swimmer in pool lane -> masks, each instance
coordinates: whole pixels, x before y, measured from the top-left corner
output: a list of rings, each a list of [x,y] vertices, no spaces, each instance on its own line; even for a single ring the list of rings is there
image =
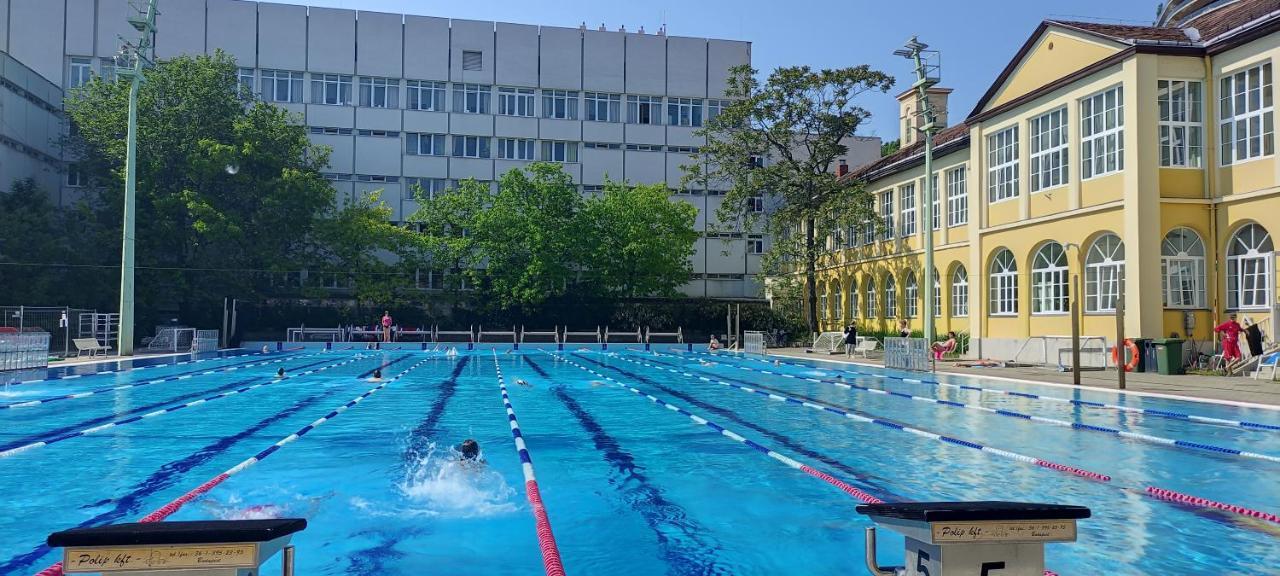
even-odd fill
[[[516,378],[516,384],[522,386],[522,387],[531,388],[532,384],[525,380],[520,378]]]
[[[473,439],[465,439],[458,447],[458,451],[460,455],[460,462],[464,467],[475,468],[479,468],[484,466],[485,462],[480,453],[480,448],[477,442]]]
[[[276,376],[279,380],[285,377],[285,371],[282,367],[277,370]]]
[[[375,369],[372,376],[368,381],[382,381],[382,374],[380,369]]]

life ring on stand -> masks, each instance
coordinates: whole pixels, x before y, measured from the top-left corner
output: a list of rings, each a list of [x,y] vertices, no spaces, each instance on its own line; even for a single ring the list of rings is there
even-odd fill
[[[1130,354],[1130,361],[1122,366],[1126,372],[1133,372],[1137,367],[1141,358],[1138,347],[1134,341],[1130,339],[1125,339],[1123,344],[1128,350]],[[1119,367],[1121,363],[1119,353],[1119,346],[1113,346],[1111,352],[1112,361]]]

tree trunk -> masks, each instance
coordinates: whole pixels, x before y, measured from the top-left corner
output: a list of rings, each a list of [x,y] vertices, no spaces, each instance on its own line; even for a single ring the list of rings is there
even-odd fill
[[[807,308],[806,321],[811,335],[818,330],[816,279],[815,221],[811,218],[806,220],[805,243],[804,257],[805,261],[805,289]]]

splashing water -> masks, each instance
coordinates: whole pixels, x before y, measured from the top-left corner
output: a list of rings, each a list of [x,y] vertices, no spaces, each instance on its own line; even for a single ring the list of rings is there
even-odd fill
[[[396,511],[402,514],[463,518],[486,517],[514,512],[518,507],[512,500],[516,493],[505,481],[499,473],[482,464],[463,463],[457,452],[451,448],[439,451],[434,442],[427,446],[425,455],[415,455],[397,489],[405,500],[403,509]]]

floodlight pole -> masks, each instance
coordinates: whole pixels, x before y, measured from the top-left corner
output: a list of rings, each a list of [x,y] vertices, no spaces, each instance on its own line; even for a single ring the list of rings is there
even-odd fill
[[[129,23],[142,34],[137,45],[122,47],[122,54],[127,57],[132,53],[131,67],[117,70],[118,75],[129,77],[131,81],[128,104],[128,128],[126,140],[126,169],[122,239],[120,293],[120,320],[118,342],[118,352],[120,356],[132,356],[134,351],[135,215],[136,211],[137,103],[141,85],[144,81],[142,72],[155,30],[156,0],[149,0],[145,13],[129,17]]]
[[[919,112],[924,118],[924,125],[917,129],[923,134],[925,144],[924,155],[924,170],[925,174],[923,190],[922,207],[925,258],[923,275],[926,282],[931,281],[934,270],[934,260],[933,213],[932,198],[937,192],[933,190],[934,186],[933,158],[934,136],[939,129],[936,123],[936,115],[927,91],[938,82],[937,67],[933,66],[932,76],[921,54],[928,46],[920,42],[913,36],[902,49],[894,53],[911,59],[915,66],[916,80],[912,87],[917,91]],[[930,282],[924,292],[924,305],[923,334],[926,342],[933,342],[935,338],[934,308],[939,304],[934,301],[934,291]]]

